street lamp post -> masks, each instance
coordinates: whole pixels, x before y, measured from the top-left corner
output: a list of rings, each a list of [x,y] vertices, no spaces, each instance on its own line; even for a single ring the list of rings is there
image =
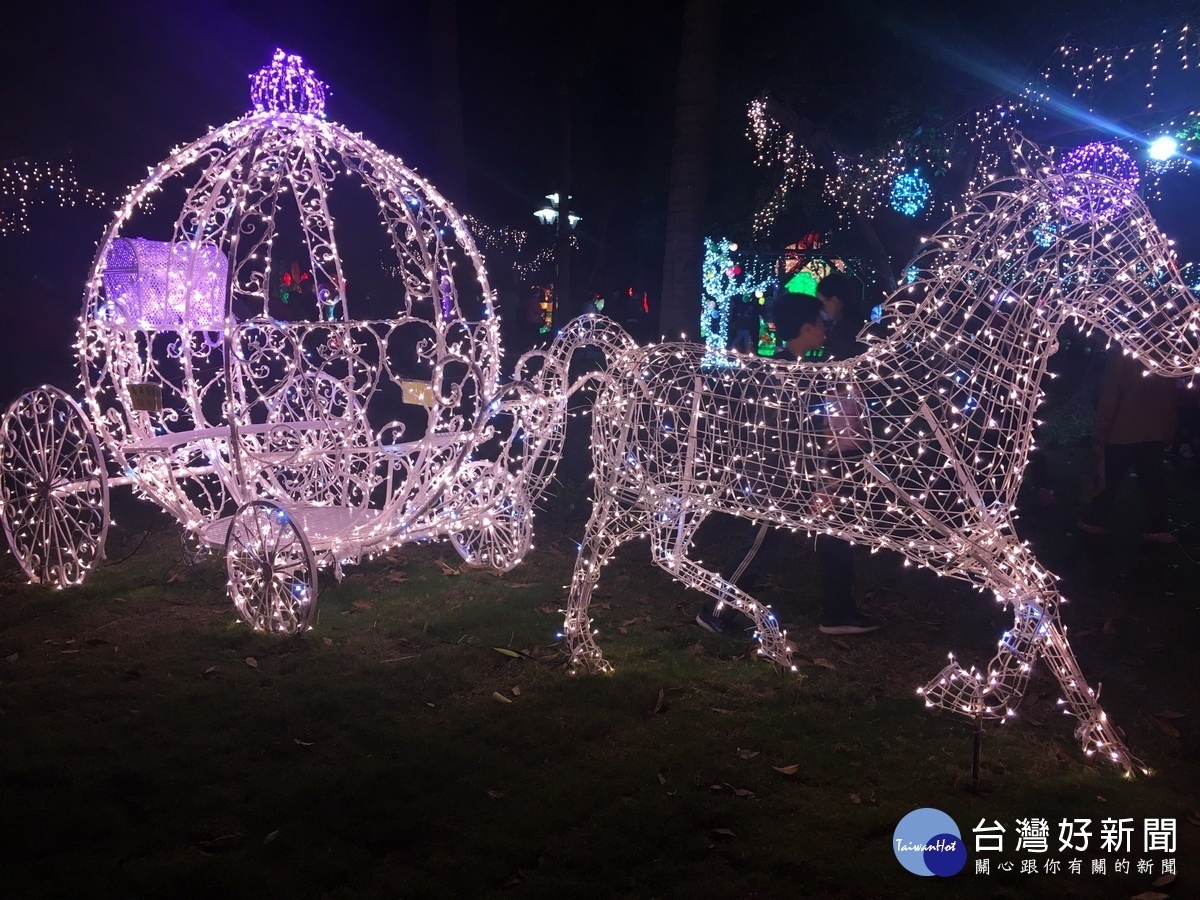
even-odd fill
[[[582,218],[569,210],[570,195],[567,196],[567,211],[560,218],[560,196],[558,192],[546,195],[547,204],[535,211],[534,215],[544,225],[557,227],[555,306],[555,313],[566,300],[569,281],[569,265],[570,233]]]

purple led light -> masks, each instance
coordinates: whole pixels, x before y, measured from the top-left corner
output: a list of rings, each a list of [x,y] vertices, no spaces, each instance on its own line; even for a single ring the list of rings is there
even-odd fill
[[[452,283],[448,273],[443,272],[440,277],[439,282],[440,297],[441,299],[440,306],[443,319],[448,320],[454,317],[454,295]]]
[[[1128,153],[1116,145],[1093,142],[1064,153],[1058,166],[1059,173],[1064,175],[1081,174],[1097,174],[1112,180],[1067,179],[1055,195],[1063,210],[1071,219],[1081,222],[1089,222],[1099,218],[1119,216],[1128,210],[1132,197],[1136,196],[1140,178],[1138,167]]]
[[[267,111],[306,113],[324,118],[325,111],[326,85],[315,77],[311,69],[305,69],[301,56],[287,54],[281,49],[276,49],[271,64],[250,75],[251,85],[251,97],[255,112]]]

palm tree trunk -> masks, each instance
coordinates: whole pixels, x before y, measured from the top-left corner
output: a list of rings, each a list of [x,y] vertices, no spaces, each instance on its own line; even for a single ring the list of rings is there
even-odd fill
[[[437,64],[433,88],[434,94],[435,135],[437,155],[432,166],[439,190],[460,209],[467,207],[465,150],[458,56],[458,36],[456,0],[429,0],[430,35]]]
[[[720,7],[720,0],[687,0],[684,11],[682,39],[676,91],[676,105],[666,226],[662,300],[660,307],[660,330],[669,339],[677,339],[682,335],[695,340],[699,332],[704,227],[712,156],[712,122],[715,103]]]

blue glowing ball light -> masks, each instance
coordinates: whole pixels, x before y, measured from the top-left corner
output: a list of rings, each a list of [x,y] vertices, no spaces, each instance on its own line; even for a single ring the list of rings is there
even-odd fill
[[[931,191],[930,185],[921,175],[919,169],[913,169],[902,173],[896,177],[892,187],[890,198],[890,205],[896,211],[908,217],[915,217],[925,210]]]
[[[1059,173],[1064,175],[1087,173],[1104,176],[1112,181],[1087,182],[1076,179],[1065,180],[1056,197],[1069,217],[1081,222],[1087,222],[1104,217],[1116,217],[1127,211],[1138,189],[1140,177],[1137,165],[1129,154],[1118,146],[1099,142],[1093,142],[1065,152],[1058,166]]]

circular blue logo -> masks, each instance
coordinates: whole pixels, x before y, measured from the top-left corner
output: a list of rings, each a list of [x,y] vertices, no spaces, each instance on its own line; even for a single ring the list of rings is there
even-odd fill
[[[893,850],[900,864],[912,873],[922,876],[950,877],[962,870],[967,860],[967,851],[958,826],[950,816],[935,808],[921,808],[909,813],[898,824],[893,835]]]

